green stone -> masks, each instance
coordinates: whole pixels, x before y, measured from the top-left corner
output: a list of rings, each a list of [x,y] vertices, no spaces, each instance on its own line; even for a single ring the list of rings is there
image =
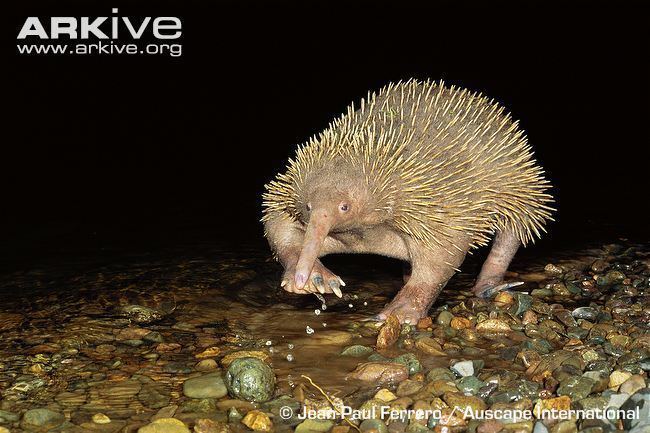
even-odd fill
[[[33,431],[37,432],[50,430],[62,424],[65,420],[65,415],[43,408],[33,409],[26,411],[21,422],[22,428],[28,431]]]
[[[532,305],[533,297],[527,294],[516,292],[514,295],[514,301],[513,305],[509,308],[508,312],[513,315],[518,316],[529,310]]]
[[[361,423],[359,427],[362,432],[375,431],[378,433],[388,433],[388,429],[386,425],[383,421],[375,419],[366,419]]]
[[[361,345],[354,345],[350,346],[346,346],[340,354],[341,356],[360,357],[364,357],[369,355],[373,353],[373,349],[369,347]]]
[[[571,377],[561,382],[557,390],[557,394],[560,396],[565,395],[569,396],[573,400],[578,400],[586,398],[590,394],[595,383],[592,379],[584,376],[579,376],[577,377]]]
[[[449,326],[451,321],[454,317],[452,313],[448,311],[444,310],[438,315],[436,319],[436,323],[440,325]]]
[[[295,427],[295,433],[307,433],[318,432],[323,433],[329,431],[333,427],[334,423],[332,420],[307,419]]]
[[[546,354],[550,353],[553,349],[553,347],[547,340],[539,338],[528,340],[522,343],[522,348],[527,349],[533,350],[541,354]]]
[[[461,392],[465,394],[469,393],[473,395],[477,394],[479,389],[485,386],[485,382],[481,381],[481,380],[474,376],[468,376],[460,379],[456,381],[458,387]]]
[[[183,403],[181,407],[181,412],[194,413],[207,413],[216,411],[217,409],[215,400],[210,398],[206,398],[204,399],[191,399]]]
[[[455,374],[450,370],[446,368],[442,368],[438,367],[439,368],[434,368],[430,370],[426,377],[428,381],[433,382],[431,381],[439,380],[454,381],[456,378]]]
[[[575,404],[582,409],[588,411],[593,411],[597,409],[603,410],[606,409],[608,403],[608,399],[601,397],[588,397],[580,400]]]
[[[422,368],[419,360],[414,354],[410,353],[405,354],[401,355],[392,359],[392,362],[399,363],[405,365],[408,369],[410,375],[420,372]]]
[[[263,402],[271,399],[275,389],[275,376],[271,368],[262,361],[256,358],[247,357],[245,358],[238,358],[231,363],[226,373],[226,384],[228,390],[232,397],[254,402]]]

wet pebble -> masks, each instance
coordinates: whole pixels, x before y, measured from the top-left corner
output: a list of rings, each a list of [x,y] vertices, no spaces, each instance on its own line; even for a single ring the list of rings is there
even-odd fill
[[[266,363],[270,363],[271,359],[270,355],[266,351],[252,350],[241,350],[243,351],[238,351],[225,355],[221,360],[221,366],[228,367],[234,360],[242,358],[256,358]]]
[[[404,364],[387,362],[368,362],[360,365],[352,372],[347,376],[350,378],[356,379],[368,382],[373,382],[381,384],[396,384],[408,378],[408,369]]]
[[[122,307],[122,312],[132,320],[136,323],[142,324],[146,324],[154,322],[159,320],[164,316],[160,311],[147,307],[139,305],[130,305]]]
[[[440,325],[449,326],[451,322],[451,321],[454,317],[454,315],[450,312],[446,310],[444,310],[437,316],[436,321],[436,323]]]
[[[638,374],[637,374],[630,377],[624,382],[620,385],[619,392],[624,393],[631,395],[642,389],[646,387],[646,385],[644,377]]]
[[[190,431],[183,422],[177,419],[173,418],[161,418],[157,419],[149,424],[138,429],[138,433],[190,433]]]
[[[421,371],[422,367],[420,362],[416,355],[412,353],[408,353],[401,355],[391,359],[390,362],[399,363],[405,365],[408,369],[409,375],[413,375]]]
[[[619,370],[615,370],[610,374],[609,381],[609,385],[608,383],[609,388],[615,391],[618,390],[621,385],[631,377],[633,377],[631,373]]]
[[[379,350],[387,348],[396,343],[399,337],[401,328],[399,320],[396,316],[391,314],[386,320],[384,324],[380,329],[376,342],[376,346]]]
[[[646,423],[650,418],[650,388],[643,388],[631,396],[629,398],[626,402],[621,405],[622,410],[638,412],[639,416],[637,417],[628,417],[623,420],[623,425],[626,430],[630,430],[640,425],[643,425],[642,422]]]
[[[361,432],[376,433],[388,433],[388,428],[386,425],[386,423],[381,420],[373,419],[367,419],[363,420],[359,427]]]
[[[591,321],[595,321],[598,315],[598,311],[594,308],[590,307],[578,307],[572,311],[572,315],[577,319],[583,319]]]
[[[334,422],[330,420],[311,419],[307,419],[302,422],[296,426],[295,433],[322,433],[326,432],[330,430],[334,424]]]
[[[341,353],[341,356],[360,357],[365,357],[373,353],[373,348],[361,345],[353,345],[345,347]]]
[[[460,393],[451,392],[449,393],[445,393],[442,398],[447,405],[452,408],[457,408],[461,411],[465,411],[467,408],[471,408],[472,411],[481,411],[487,408],[486,404],[481,398],[474,396],[470,396],[464,395]]]
[[[37,409],[32,409],[25,412],[21,421],[21,427],[26,430],[36,432],[42,432],[50,430],[62,424],[65,420],[64,415],[45,408],[39,408]]]
[[[511,332],[511,328],[505,321],[498,319],[488,319],[481,322],[476,325],[476,329],[479,333],[490,334],[494,334],[507,333]]]
[[[228,394],[228,390],[220,372],[216,372],[188,379],[183,383],[183,392],[185,396],[198,399],[213,398],[221,398]]]
[[[256,358],[239,358],[233,361],[228,368],[226,375],[226,382],[228,390],[231,396],[249,401],[259,402],[263,402],[272,398],[275,388],[275,375],[272,369],[264,362]]]
[[[257,431],[265,432],[269,432],[273,430],[273,424],[271,420],[268,415],[263,412],[259,410],[253,410],[248,412],[244,418],[242,419],[242,423],[252,430]]]
[[[194,366],[195,370],[204,372],[206,371],[210,371],[214,370],[218,368],[218,366],[217,362],[213,359],[204,359],[200,361]]]
[[[223,422],[216,421],[209,418],[201,418],[197,419],[194,425],[193,430],[194,433],[230,433],[231,429],[229,425]]]
[[[92,421],[96,424],[107,424],[111,422],[111,419],[106,415],[102,413],[97,413],[92,416]]]
[[[450,367],[452,371],[461,377],[472,376],[474,373],[474,365],[472,361],[462,361],[454,364]]]
[[[465,394],[469,394],[474,395],[478,394],[480,389],[481,389],[487,384],[474,376],[467,376],[462,378],[457,381],[457,386],[460,391]]]
[[[583,376],[571,377],[561,382],[557,390],[557,395],[567,395],[573,400],[579,400],[587,397],[590,393],[595,382],[591,379]]]

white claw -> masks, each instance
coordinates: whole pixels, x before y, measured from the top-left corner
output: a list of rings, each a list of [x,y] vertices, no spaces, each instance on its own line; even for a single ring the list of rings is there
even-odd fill
[[[345,287],[346,285],[344,281],[339,277],[339,281],[341,286]]]
[[[342,293],[340,288],[338,287],[332,287],[332,290],[337,297],[342,298]]]
[[[498,291],[505,290],[515,287],[523,285],[525,283],[522,281],[519,281],[515,282],[505,283],[494,288]]]
[[[282,280],[281,285],[280,283],[280,287],[284,287],[287,283],[287,280]]]
[[[316,287],[319,292],[319,293],[324,294],[325,294],[325,288],[320,285],[316,285]]]
[[[486,289],[480,296],[485,298],[489,298],[496,294],[502,291],[507,290],[514,287],[520,286],[525,283],[520,281],[518,282],[513,282],[505,283]]]

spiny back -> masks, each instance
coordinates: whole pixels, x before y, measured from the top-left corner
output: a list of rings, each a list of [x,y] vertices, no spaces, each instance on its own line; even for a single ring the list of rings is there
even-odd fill
[[[427,244],[459,248],[452,242],[459,230],[467,234],[473,246],[486,244],[495,229],[512,229],[524,245],[539,236],[546,220],[551,219],[551,196],[545,192],[550,187],[535,160],[524,134],[503,107],[479,94],[433,82],[410,80],[387,86],[363,100],[359,109],[350,104],[346,113],[330,124],[328,128],[299,147],[295,158],[289,161],[288,170],[266,186],[267,190],[264,196],[265,218],[275,211],[287,212],[293,219],[298,217],[298,205],[311,173],[346,164],[354,169],[370,190],[376,209],[388,213],[387,223]]]

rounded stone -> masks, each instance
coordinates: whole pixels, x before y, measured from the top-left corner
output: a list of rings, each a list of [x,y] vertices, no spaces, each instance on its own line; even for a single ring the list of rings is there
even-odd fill
[[[351,345],[353,346],[348,346],[344,348],[340,355],[342,356],[359,357],[364,357],[369,355],[373,353],[373,349],[369,347],[361,345]]]
[[[242,423],[252,430],[256,431],[269,432],[273,429],[273,425],[268,415],[263,412],[259,410],[252,410],[243,418]]]
[[[21,427],[26,430],[32,432],[44,432],[52,429],[62,424],[65,420],[65,415],[43,408],[33,409],[26,411],[21,422]]]
[[[296,426],[295,431],[297,433],[322,433],[326,432],[330,430],[334,424],[333,420],[322,419],[324,420],[316,419],[307,419],[302,422]]]
[[[450,312],[446,310],[443,310],[438,316],[436,320],[436,323],[441,325],[448,326],[450,325],[451,321],[454,317],[454,315]]]
[[[183,422],[177,419],[173,418],[160,418],[147,425],[143,426],[138,429],[138,433],[190,433],[190,431]]]
[[[450,369],[459,376],[462,377],[472,376],[475,373],[473,364],[471,360],[465,361],[458,362],[452,365]]]
[[[260,359],[250,358],[239,358],[233,361],[228,368],[226,375],[226,384],[231,396],[237,398],[255,402],[264,402],[270,400],[273,395],[275,387],[275,376],[271,368]]]
[[[107,424],[111,422],[111,419],[106,415],[102,413],[97,413],[92,416],[92,421],[96,424]]]
[[[220,398],[228,394],[226,385],[220,373],[216,372],[193,378],[186,380],[183,384],[183,392],[185,396],[198,399],[211,398]]]
[[[372,419],[366,419],[360,424],[359,428],[361,432],[371,432],[384,433],[388,433],[388,429],[386,425],[382,420]]]
[[[195,369],[198,371],[210,371],[214,370],[218,368],[217,362],[213,359],[203,359],[195,365]]]

